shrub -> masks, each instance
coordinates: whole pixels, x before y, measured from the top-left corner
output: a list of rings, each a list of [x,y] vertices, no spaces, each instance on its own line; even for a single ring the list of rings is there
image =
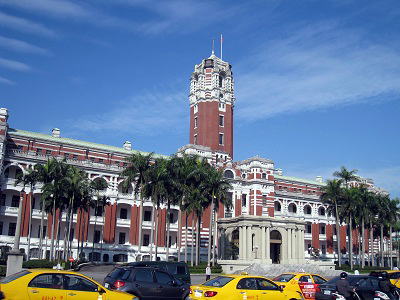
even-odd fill
[[[30,260],[23,263],[23,268],[33,269],[34,268],[53,268],[53,266],[57,265],[57,262],[55,262],[47,260]]]

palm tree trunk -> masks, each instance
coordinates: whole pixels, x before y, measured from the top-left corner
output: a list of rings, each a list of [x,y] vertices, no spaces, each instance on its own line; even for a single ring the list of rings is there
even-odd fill
[[[192,216],[191,225],[191,229],[192,233],[191,231],[192,236],[191,243],[191,265],[193,268],[194,264],[194,252],[195,238],[195,234],[194,225],[195,227],[194,220],[194,213]]]
[[[33,200],[33,189],[31,185],[30,207],[29,223],[28,234],[27,241],[28,245],[27,246],[27,260],[31,259],[30,258],[30,250],[31,238],[32,222],[33,206],[32,208]]]
[[[55,222],[56,214],[55,203],[55,199],[53,199],[52,219],[52,230],[51,239],[50,252],[50,256],[51,260],[54,260],[54,247],[55,229]]]
[[[154,236],[155,218],[155,208],[153,203],[152,209],[151,224],[150,241],[150,260],[153,260],[153,254]]]
[[[201,215],[198,215],[197,222],[197,233],[196,250],[196,265],[199,265],[200,263],[200,258],[201,252],[200,254],[201,246]]]
[[[338,212],[338,206],[336,200],[335,203],[335,212],[336,232],[337,246],[338,264],[340,268],[342,264],[341,259],[341,247],[340,226]]]
[[[352,228],[352,216],[350,213],[349,224],[349,255],[350,269],[353,270],[353,245]]]
[[[159,219],[159,207],[157,207],[156,212],[155,230],[155,261],[157,261],[158,257],[158,235]]]
[[[393,269],[393,265],[392,248],[392,227],[390,224],[389,229],[389,253],[390,267],[391,271]]]
[[[188,261],[188,250],[187,252],[188,248],[188,214],[189,213],[185,212],[185,251],[184,255],[185,263],[189,262]]]
[[[139,215],[139,224],[138,241],[138,251],[139,255],[141,252],[142,242],[142,238],[143,232],[142,234],[143,222],[143,198],[141,194],[140,195]],[[151,244],[151,239],[150,242]]]
[[[397,269],[399,267],[400,253],[400,243],[398,233],[399,229],[397,226],[396,230],[396,234],[397,248],[397,256],[396,265]]]
[[[91,255],[91,262],[93,262],[94,251],[95,243],[95,236],[97,221],[97,215],[98,203],[98,199],[97,197],[96,204],[96,205],[94,213],[94,217],[95,221],[94,222],[93,235],[93,239]],[[90,219],[90,216],[89,217]]]
[[[177,250],[178,262],[182,261],[181,260],[181,236],[182,238],[181,232],[181,228],[182,224],[181,220],[182,216],[181,210],[179,208],[178,215],[178,223],[177,240]]]
[[[70,205],[70,213],[68,229],[68,237],[67,258],[70,256],[72,246],[73,236],[71,238],[71,233],[73,221],[74,209],[73,210],[74,204],[74,196],[73,194],[72,199]],[[72,238],[72,242],[71,240]]]
[[[209,264],[211,260],[211,255],[212,241],[213,223],[214,204],[214,196],[211,204],[210,215],[209,226],[208,243],[208,247],[207,252],[208,250],[207,257],[207,264]]]
[[[103,244],[104,229],[105,223],[105,207],[103,204],[102,209],[102,222],[103,224],[101,228],[100,246],[100,254],[102,258]],[[140,231],[143,229],[138,230]]]
[[[64,231],[63,248],[63,260],[66,260],[67,242],[68,231],[70,215],[70,207],[67,211],[66,215],[66,219],[64,227]]]
[[[361,237],[362,235],[361,242],[361,265],[363,269],[365,266],[365,230],[364,219],[362,216],[361,223]]]
[[[168,203],[167,212],[167,216],[166,225],[167,229],[166,246],[166,261],[169,261],[169,254],[170,246],[169,248],[170,238],[170,208]]]
[[[383,231],[383,225],[381,225],[380,228],[380,236],[381,252],[381,267],[384,267],[384,248]]]
[[[375,266],[374,255],[374,247],[373,230],[373,226],[371,221],[370,224],[370,264],[371,266]]]
[[[41,217],[40,228],[39,245],[39,259],[43,259],[43,240],[44,228],[43,230],[44,222],[44,212],[45,214],[44,207],[44,201],[42,200]]]
[[[216,266],[217,262],[217,253],[218,237],[218,226],[217,228],[218,220],[218,214],[216,210],[214,213],[215,226],[214,227],[214,239],[213,256],[213,265]],[[219,253],[221,248],[219,246],[218,251]]]
[[[57,234],[56,235],[57,239],[56,244],[56,248],[57,260],[59,264],[60,262],[60,246],[59,248],[60,238],[61,227],[62,219],[62,213],[63,213],[61,209],[60,210],[59,217],[57,227],[56,225],[57,230]],[[58,254],[57,252],[58,250]]]

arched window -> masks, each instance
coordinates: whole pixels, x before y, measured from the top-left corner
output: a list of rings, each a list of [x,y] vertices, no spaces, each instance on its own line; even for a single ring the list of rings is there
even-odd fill
[[[226,178],[230,178],[233,179],[234,177],[234,173],[230,170],[226,170],[224,173],[224,177]]]
[[[297,207],[294,203],[290,203],[288,207],[288,212],[292,214],[296,214],[297,212]]]
[[[319,210],[319,215],[321,216],[325,216],[325,208],[324,207],[320,207]]]
[[[281,206],[280,202],[276,201],[274,203],[274,210],[278,212],[282,211],[281,210]]]
[[[305,205],[304,208],[304,214],[306,215],[310,215],[312,214],[312,210],[310,205]]]

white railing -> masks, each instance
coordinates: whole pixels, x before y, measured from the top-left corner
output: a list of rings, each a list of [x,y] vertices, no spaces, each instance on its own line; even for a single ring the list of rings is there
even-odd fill
[[[281,195],[297,197],[309,198],[316,199],[320,199],[320,196],[315,194],[308,194],[301,192],[292,192],[283,190],[275,189],[275,194],[277,195]]]

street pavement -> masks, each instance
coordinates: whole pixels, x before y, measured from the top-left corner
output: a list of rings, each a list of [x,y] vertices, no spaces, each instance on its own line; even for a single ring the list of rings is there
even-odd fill
[[[97,266],[86,266],[81,268],[78,272],[92,278],[102,284],[103,284],[104,279],[109,272],[116,266],[112,265],[99,265]],[[191,283],[194,284],[199,284],[204,282],[206,276],[202,274],[192,274],[191,277]]]

